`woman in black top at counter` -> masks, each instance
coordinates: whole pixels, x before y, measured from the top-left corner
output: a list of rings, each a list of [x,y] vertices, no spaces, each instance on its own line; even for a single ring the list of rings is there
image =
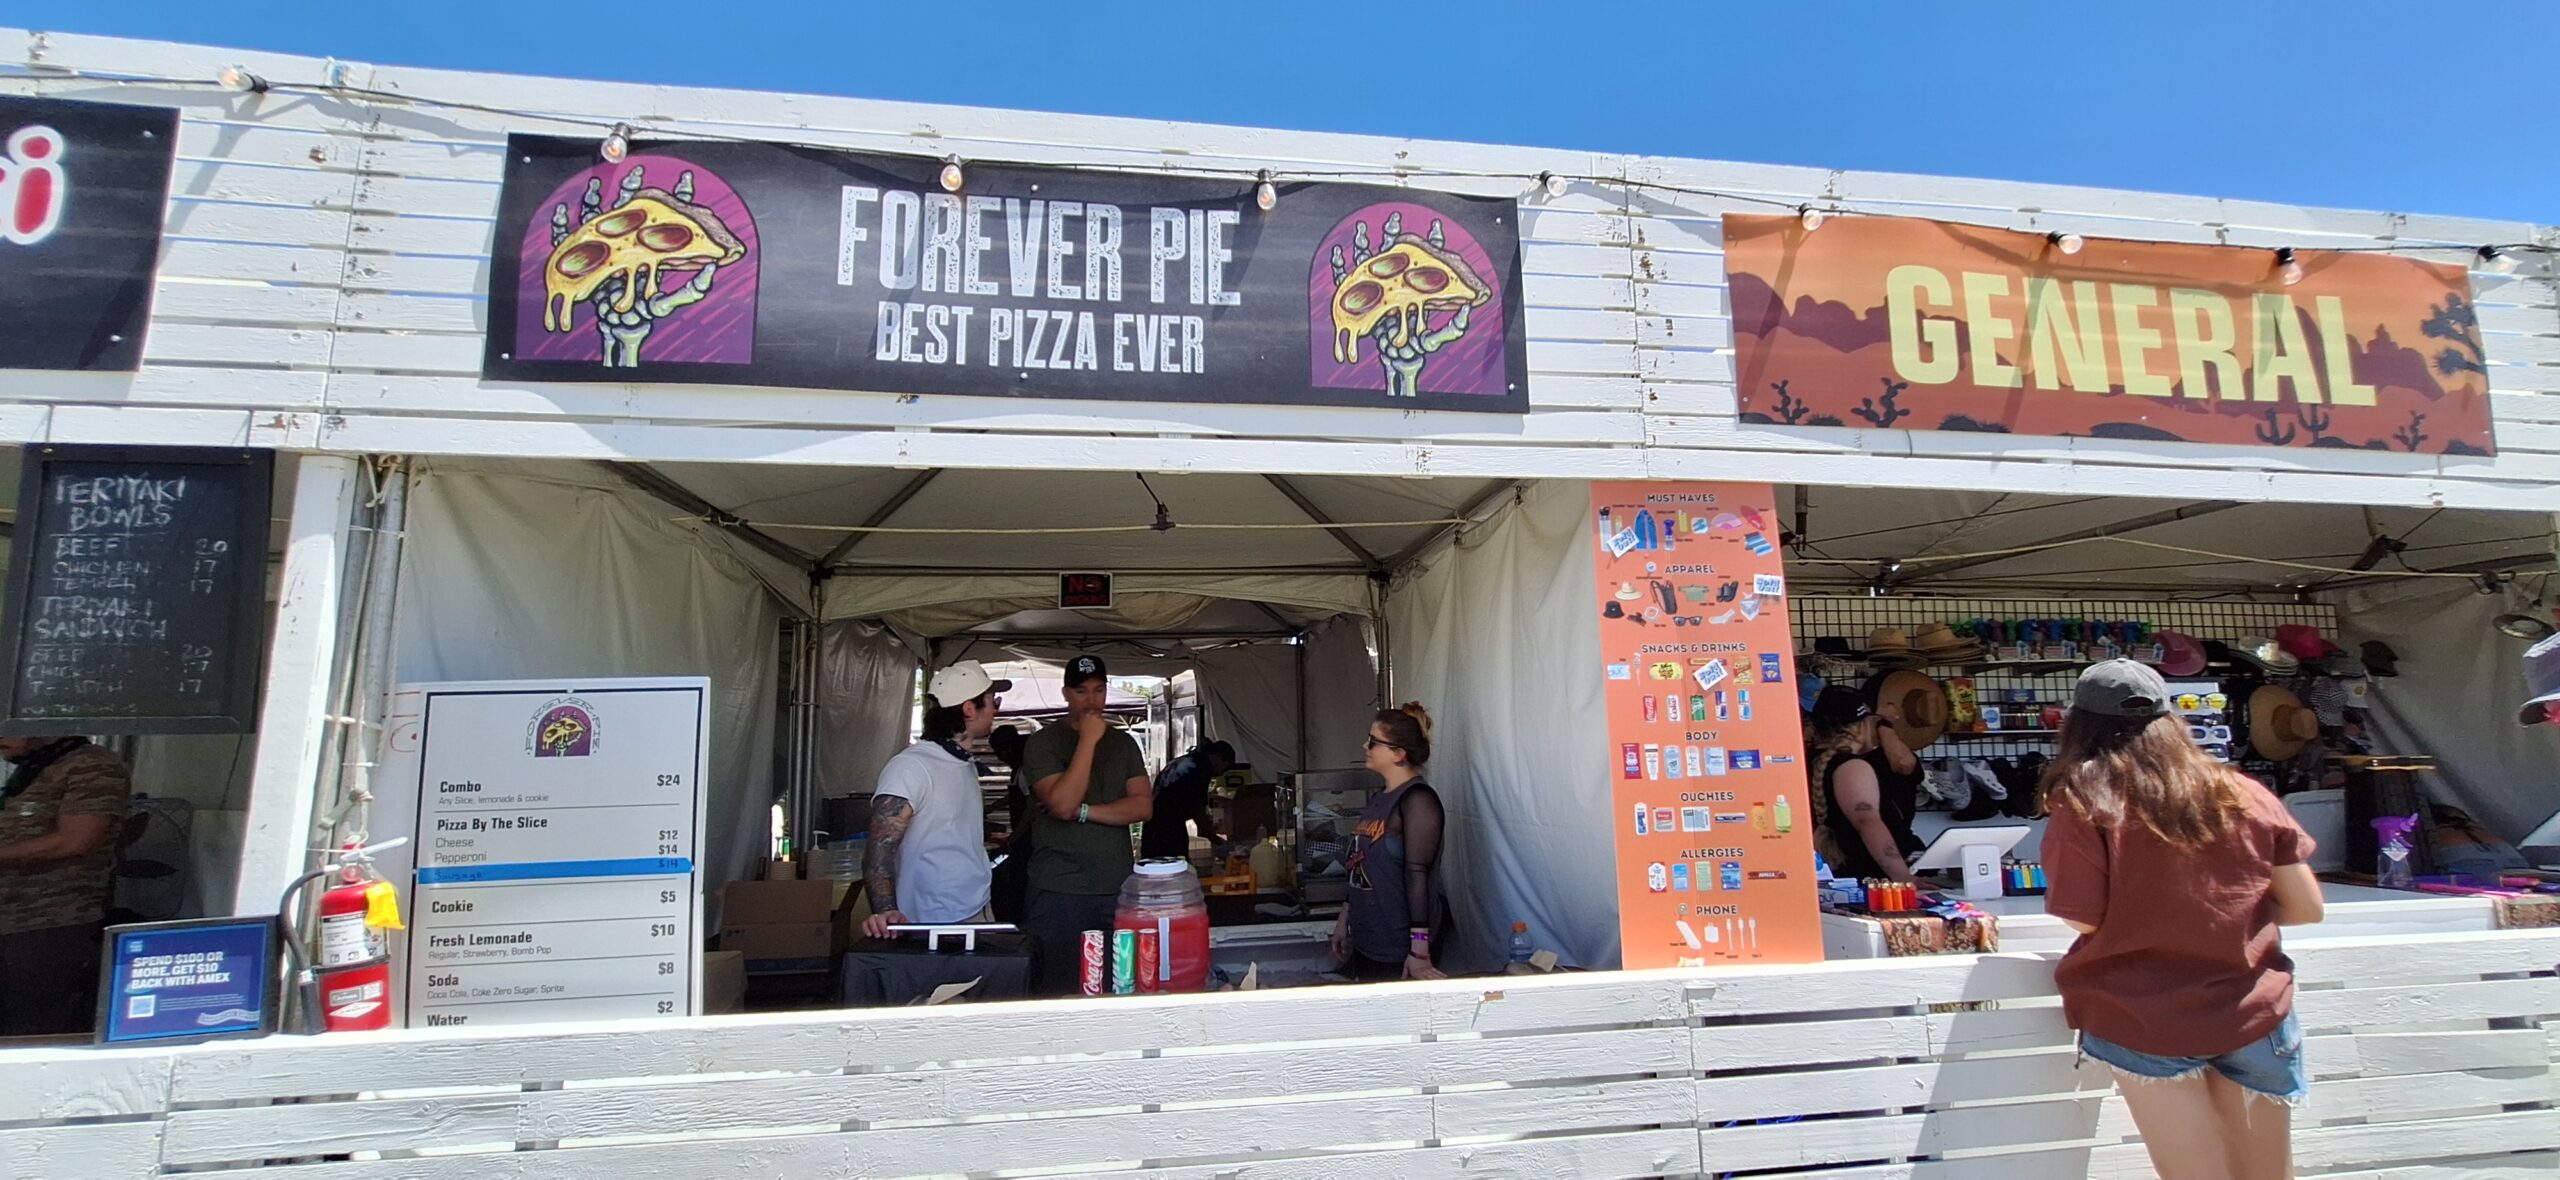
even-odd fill
[[[1445,815],[1438,794],[1425,779],[1423,769],[1431,754],[1431,722],[1419,702],[1375,714],[1365,745],[1365,764],[1383,778],[1387,786],[1364,810],[1348,844],[1349,893],[1332,938],[1332,949],[1345,974],[1361,980],[1446,978],[1437,965],[1447,913],[1438,867]]]
[[[1916,815],[1920,791],[1926,777],[1918,757],[1902,737],[1898,727],[1904,723],[1899,700],[1886,701],[1881,690],[1887,674],[1881,673],[1871,676],[1860,689],[1864,703],[1874,715],[1874,748],[1863,757],[1876,769],[1882,800],[1905,819],[1904,830],[1910,829],[1910,818]]]
[[[1913,811],[1885,791],[1882,772],[1891,769],[1880,734],[1892,732],[1856,690],[1835,686],[1823,689],[1806,724],[1817,845],[1835,876],[1860,879],[1881,878],[1907,882],[1913,880],[1908,858],[1924,846],[1912,831]]]

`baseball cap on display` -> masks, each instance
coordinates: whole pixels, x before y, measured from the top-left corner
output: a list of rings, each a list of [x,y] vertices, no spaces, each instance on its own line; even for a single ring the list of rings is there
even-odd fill
[[[1073,688],[1088,681],[1107,678],[1105,666],[1099,658],[1088,655],[1074,657],[1065,667],[1063,685],[1067,688]]]
[[[2072,708],[2090,714],[2122,718],[2150,718],[2169,713],[2169,690],[2158,672],[2145,665],[2129,659],[2117,659],[2099,663],[2086,670],[2075,685]]]
[[[928,682],[927,693],[939,706],[949,707],[973,700],[989,692],[1003,692],[1012,689],[1011,680],[991,678],[978,660],[963,660],[936,671]]]

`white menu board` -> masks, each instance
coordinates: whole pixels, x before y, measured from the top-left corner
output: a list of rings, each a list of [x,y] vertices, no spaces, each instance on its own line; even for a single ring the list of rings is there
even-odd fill
[[[709,683],[701,677],[599,681],[404,686],[399,695],[404,721],[413,726],[415,777],[415,861],[405,962],[405,1020],[411,1028],[698,1014],[702,936],[697,844],[703,820]]]

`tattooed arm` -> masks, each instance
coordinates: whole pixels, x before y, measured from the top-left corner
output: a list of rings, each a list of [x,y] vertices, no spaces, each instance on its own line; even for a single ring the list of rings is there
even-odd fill
[[[1894,834],[1882,816],[1879,785],[1872,765],[1860,760],[1843,762],[1832,778],[1833,803],[1847,814],[1868,852],[1893,881],[1907,882],[1914,879]]]
[[[873,912],[862,925],[867,937],[886,938],[888,925],[905,923],[907,917],[899,910],[896,878],[903,841],[914,817],[912,804],[904,796],[882,795],[875,798],[866,846],[865,867],[866,886]]]

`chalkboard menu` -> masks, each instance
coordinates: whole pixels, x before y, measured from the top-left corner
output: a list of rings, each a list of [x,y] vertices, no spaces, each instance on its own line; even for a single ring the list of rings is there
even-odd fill
[[[39,446],[27,448],[11,548],[6,614],[0,618],[0,734],[240,733],[252,730],[265,628],[265,564],[272,474],[270,453],[244,450]]]

